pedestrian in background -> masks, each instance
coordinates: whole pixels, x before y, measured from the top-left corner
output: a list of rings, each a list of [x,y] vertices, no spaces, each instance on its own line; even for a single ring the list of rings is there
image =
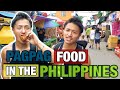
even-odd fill
[[[89,42],[90,37],[90,33],[91,27],[89,27],[91,26],[87,27],[86,31],[87,41]]]
[[[92,29],[91,31],[90,29],[90,44],[89,48],[92,48],[93,50],[95,36],[95,28],[96,28],[93,24]]]
[[[95,33],[95,43],[96,49],[99,49],[100,51],[100,37],[101,39],[100,35],[101,37],[100,33],[101,35],[100,30],[99,28],[96,28]]]

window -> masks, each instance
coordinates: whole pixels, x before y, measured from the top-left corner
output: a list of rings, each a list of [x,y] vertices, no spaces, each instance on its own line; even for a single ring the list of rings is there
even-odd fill
[[[61,11],[61,16],[66,16],[66,11]]]

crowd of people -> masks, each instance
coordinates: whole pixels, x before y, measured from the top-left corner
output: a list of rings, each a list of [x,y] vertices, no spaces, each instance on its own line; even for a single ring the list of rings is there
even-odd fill
[[[106,28],[106,29],[104,32],[99,24],[97,24],[99,25],[94,25],[88,26],[85,28],[86,34],[87,42],[91,44],[90,45],[89,48],[93,49],[95,44],[95,48],[99,50],[100,50],[100,43],[103,38],[106,43],[109,37],[109,35],[111,35],[110,29]],[[107,45],[106,44],[106,46],[107,46]]]

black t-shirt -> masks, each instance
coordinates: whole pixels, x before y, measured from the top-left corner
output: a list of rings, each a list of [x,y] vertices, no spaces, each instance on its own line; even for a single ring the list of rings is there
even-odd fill
[[[84,40],[80,40],[76,42],[80,45],[83,46],[84,50],[85,49],[88,43],[88,42]]]
[[[83,77],[81,77],[81,73],[79,73],[81,72],[77,73],[76,77],[63,77],[63,79],[86,79]],[[58,43],[55,47],[54,45],[54,51],[55,49],[62,50],[63,44],[63,42]],[[76,51],[77,50],[82,50],[84,48],[82,46],[77,43]],[[74,65],[72,64],[64,64],[65,66],[65,72],[67,75],[68,71],[68,66],[70,65]],[[75,65],[81,66],[81,64],[77,64]]]
[[[39,64],[39,69],[40,67],[40,65],[51,65],[51,63],[43,62],[37,62],[34,60],[31,61],[33,62],[26,62],[28,61],[24,62],[20,61],[22,62],[15,62],[11,60],[10,64]],[[39,77],[11,77],[11,79],[48,79],[47,75],[48,77],[48,73],[46,73],[45,72],[44,77],[40,77],[40,74]],[[37,47],[31,44],[30,45],[30,50],[33,50],[31,51],[36,50],[34,51],[38,50],[35,48]],[[13,43],[12,48],[13,53],[15,50],[16,52],[15,44],[16,43]]]

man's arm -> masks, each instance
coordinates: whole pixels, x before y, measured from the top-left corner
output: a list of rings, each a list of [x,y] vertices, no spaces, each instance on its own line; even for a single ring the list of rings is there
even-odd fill
[[[11,79],[11,77],[8,77],[4,75],[5,70],[4,69],[3,67],[6,62],[7,64],[6,59],[6,50],[4,48],[1,53],[2,63],[2,79]]]
[[[41,48],[42,52],[43,52],[47,50],[49,50],[51,53],[51,57],[52,55],[51,59],[51,63],[54,63],[54,50],[46,45],[42,42],[39,40],[37,46],[40,51]]]
[[[51,52],[51,57],[52,55],[51,59],[51,63],[54,63],[54,50],[46,45],[42,42],[41,42],[37,36],[32,32],[29,34],[30,39],[29,37],[29,40],[31,44],[33,44],[38,47],[38,50],[42,50],[43,53],[45,51],[48,50]]]

